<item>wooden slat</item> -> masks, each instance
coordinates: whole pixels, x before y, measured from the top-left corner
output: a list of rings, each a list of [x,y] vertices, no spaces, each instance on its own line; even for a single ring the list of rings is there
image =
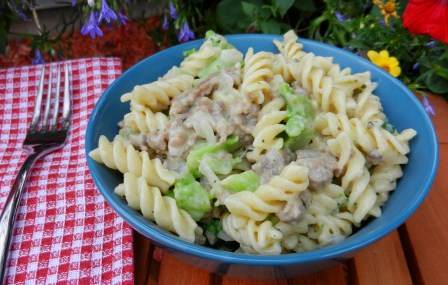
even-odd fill
[[[170,253],[165,252],[162,260],[159,275],[159,285],[173,285],[171,284],[181,285],[183,284],[188,285],[192,284],[197,285],[207,285],[211,284],[212,274],[204,270],[200,269],[188,264],[185,262],[178,259]]]
[[[406,223],[402,233],[404,239],[409,241],[409,255],[416,281],[423,284],[433,285],[442,284],[448,284],[448,188],[448,144],[440,144],[440,164],[437,177],[429,195],[413,217]]]
[[[352,281],[353,284],[368,285],[399,284],[401,285],[412,284],[412,281],[398,233],[395,230],[394,232],[360,252],[353,258],[353,263],[351,275]]]
[[[437,132],[438,138],[440,143],[448,143],[448,127],[447,123],[448,113],[448,104],[447,100],[446,100],[440,96],[436,96],[432,95],[434,96],[429,96],[429,100],[430,102],[433,106],[435,110],[436,114],[432,119]]]
[[[287,285],[288,283],[286,279],[280,280],[273,280],[253,279],[242,279],[227,277],[223,277],[222,280],[222,284],[225,285]]]
[[[349,284],[348,274],[347,270],[344,265],[339,265],[332,268],[316,273],[304,276],[299,277],[289,280],[289,285],[325,285],[329,284],[334,285],[345,285]]]
[[[135,273],[134,276],[136,285],[142,285],[146,284],[146,282],[148,275],[150,263],[151,262],[150,255],[152,251],[152,246],[149,240],[135,231],[133,232],[134,236],[134,269]]]
[[[163,254],[163,250],[155,246],[152,246],[153,250],[150,251],[148,257],[150,260],[149,268],[145,269],[148,271],[146,281],[146,285],[157,285],[158,283],[160,267],[160,263],[162,259]]]

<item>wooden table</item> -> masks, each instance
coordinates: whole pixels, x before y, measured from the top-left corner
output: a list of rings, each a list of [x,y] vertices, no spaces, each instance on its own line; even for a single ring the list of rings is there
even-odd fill
[[[238,284],[242,285],[257,284],[327,284],[335,285],[366,284],[425,284],[429,285],[448,284],[448,188],[448,123],[448,103],[440,97],[431,96],[430,100],[436,110],[436,116],[432,119],[438,134],[440,149],[440,165],[437,177],[429,195],[417,211],[404,225],[381,240],[362,250],[353,258],[346,263],[319,273],[287,280],[252,280],[236,279],[223,276],[218,276],[183,263],[167,252],[155,247],[144,237],[136,233],[134,245],[135,259],[135,276],[137,285],[161,284],[165,285],[190,284],[198,285],[207,284]]]

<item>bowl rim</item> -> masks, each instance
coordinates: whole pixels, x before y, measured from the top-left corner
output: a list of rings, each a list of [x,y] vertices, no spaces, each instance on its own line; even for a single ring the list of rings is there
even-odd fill
[[[136,216],[141,214],[131,210],[124,202],[113,198],[113,191],[106,190],[106,187],[97,176],[96,164],[88,155],[89,150],[94,149],[93,135],[94,125],[100,109],[105,105],[108,93],[115,88],[121,78],[138,66],[143,65],[145,61],[173,50],[186,50],[190,46],[201,43],[203,39],[193,41],[173,46],[143,59],[133,66],[112,82],[100,97],[92,112],[86,129],[85,146],[85,152],[90,172],[97,187],[108,203],[134,229],[162,246],[202,258],[228,263],[250,265],[272,266],[279,265],[288,265],[320,262],[329,259],[336,259],[349,254],[372,243],[385,236],[405,222],[416,210],[428,194],[436,174],[439,162],[439,148],[436,134],[431,120],[414,94],[400,81],[367,60],[350,52],[328,44],[307,39],[300,38],[300,42],[304,44],[304,48],[311,47],[323,47],[333,54],[342,54],[353,58],[371,66],[377,72],[400,88],[404,96],[408,96],[417,107],[418,111],[423,115],[424,124],[430,128],[430,135],[431,145],[434,151],[431,161],[430,177],[425,183],[419,195],[405,210],[401,215],[395,217],[386,225],[366,234],[363,238],[347,246],[337,244],[306,252],[291,253],[276,255],[256,255],[223,251],[188,242],[183,240],[176,236],[150,224],[142,224]],[[271,41],[275,39],[281,39],[282,35],[264,34],[236,34],[224,36],[230,40],[237,41],[241,39],[265,39]]]

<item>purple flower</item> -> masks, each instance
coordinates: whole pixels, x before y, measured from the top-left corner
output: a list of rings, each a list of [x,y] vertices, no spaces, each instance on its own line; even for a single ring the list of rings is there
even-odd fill
[[[416,63],[412,66],[412,70],[414,71],[418,71],[419,69],[419,63],[418,62]]]
[[[81,35],[85,35],[89,34],[92,39],[95,39],[97,35],[99,37],[103,36],[103,32],[101,30],[98,25],[99,23],[98,13],[93,11],[90,14],[89,19],[84,25],[81,30]]]
[[[434,48],[436,46],[437,42],[435,41],[431,41],[429,42],[425,45],[429,48]]]
[[[172,19],[176,20],[178,18],[178,14],[176,9],[175,6],[172,1],[170,1],[169,6],[169,13]]]
[[[45,61],[41,52],[39,49],[40,48],[35,48],[34,53],[34,58],[32,60],[32,64],[34,65],[41,64],[45,63]]]
[[[11,8],[22,21],[27,21],[28,19],[28,18],[25,14],[22,8],[18,5],[14,3],[11,3]]]
[[[335,16],[339,22],[343,22],[347,19],[346,18],[343,14],[339,12],[335,12]]]
[[[77,2],[77,0],[72,0],[71,3],[72,7],[76,6]]]
[[[115,12],[108,6],[107,1],[108,0],[102,0],[101,8],[100,13],[99,21],[97,22],[101,22],[103,19],[108,23],[110,23],[112,19],[113,20],[117,20],[117,16]]]
[[[423,106],[426,112],[430,115],[435,116],[435,111],[433,107],[430,103],[428,98],[426,97],[428,96],[423,96],[422,101]]]
[[[126,25],[129,19],[128,19],[126,15],[120,12],[118,14],[118,18],[120,22],[122,25]]]
[[[185,21],[182,25],[180,30],[178,34],[178,38],[179,42],[186,42],[190,40],[195,39],[195,35],[194,33],[190,28],[187,21]]]
[[[169,29],[169,23],[168,18],[165,14],[162,25],[162,29],[166,31],[167,30]]]

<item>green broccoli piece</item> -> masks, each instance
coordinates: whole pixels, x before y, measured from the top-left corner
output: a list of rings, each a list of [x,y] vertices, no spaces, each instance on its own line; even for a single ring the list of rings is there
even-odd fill
[[[203,160],[206,160],[207,165],[212,169],[215,174],[224,175],[228,175],[232,170],[235,164],[237,164],[241,162],[241,158],[239,157],[234,158],[230,157],[231,158],[224,157],[225,152],[220,152],[216,153],[206,154],[203,158]]]
[[[216,237],[218,234],[222,229],[222,227],[220,219],[214,218],[209,223],[205,225],[205,231],[214,234]]]
[[[250,170],[238,174],[234,174],[227,177],[221,181],[221,185],[227,189],[232,192],[249,191],[255,191],[260,184],[260,177],[254,171]]]
[[[183,56],[186,57],[187,57],[195,52],[197,50],[194,48],[187,50],[183,52]]]
[[[218,34],[211,30],[210,30],[205,33],[205,39],[210,41],[214,47],[219,47],[222,49],[226,49],[233,48],[233,46],[227,42],[227,41],[223,36]]]
[[[195,176],[199,176],[199,165],[204,156],[208,154],[216,153],[222,151],[226,151],[231,152],[235,150],[240,147],[239,138],[236,136],[229,136],[226,141],[220,144],[206,144],[208,143],[198,145],[192,149],[187,157],[187,166],[190,172]]]
[[[285,140],[285,146],[291,150],[294,151],[307,145],[314,136],[314,131],[312,125],[314,114],[314,110],[311,102],[309,98],[303,95],[295,94],[294,90],[286,83],[285,83],[280,86],[279,91],[280,95],[286,100],[288,116],[285,129],[287,136]]]
[[[310,142],[315,135],[314,131],[311,127],[307,127],[297,136],[288,136],[285,141],[284,146],[292,151],[295,151],[302,148],[310,143]]]
[[[174,196],[179,207],[187,211],[191,215],[194,220],[199,221],[203,216],[207,212],[211,210],[211,206],[208,193],[201,185],[199,182],[197,182],[191,174],[187,174],[182,178],[178,180],[175,184],[174,191]]]
[[[285,130],[288,136],[291,137],[299,136],[305,129],[306,127],[306,119],[303,117],[299,115],[292,115],[287,121],[285,128]]]
[[[279,91],[280,95],[285,99],[287,106],[287,110],[290,116],[295,115],[299,115],[307,119],[311,119],[314,118],[314,109],[310,99],[304,95],[296,94],[293,89],[286,82],[280,86]]]
[[[386,130],[391,133],[395,133],[396,132],[396,128],[391,124],[389,122],[385,122],[382,124],[382,128]]]

